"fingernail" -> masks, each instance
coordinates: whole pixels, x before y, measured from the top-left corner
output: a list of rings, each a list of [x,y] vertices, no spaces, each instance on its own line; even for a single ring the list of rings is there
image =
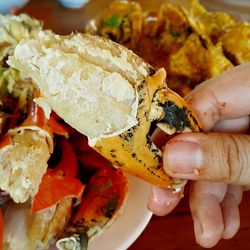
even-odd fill
[[[162,216],[167,214],[173,210],[177,205],[179,202],[179,201],[181,198],[179,194],[173,192],[173,190],[167,189],[163,189],[159,187],[155,186],[154,185],[151,189],[151,193],[148,202],[148,209],[158,216]]]
[[[203,153],[202,149],[198,143],[187,141],[175,141],[169,143],[165,146],[164,153],[164,168],[166,168],[169,170],[174,173],[191,174],[195,172],[195,170],[197,170],[202,167],[203,159]]]
[[[157,206],[161,205],[162,207],[162,205],[165,201],[165,196],[162,189],[158,187],[154,186],[151,189],[151,191],[149,199],[149,203],[153,204]]]

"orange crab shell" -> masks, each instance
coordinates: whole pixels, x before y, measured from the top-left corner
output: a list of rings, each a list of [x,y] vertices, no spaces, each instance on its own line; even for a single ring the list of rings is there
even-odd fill
[[[6,146],[11,145],[12,142],[10,136],[7,134],[3,135],[0,139],[0,149]]]
[[[77,157],[72,147],[65,137],[62,141],[62,147],[61,158],[58,164],[52,169],[47,169],[47,172],[45,173],[39,186],[39,190],[33,198],[31,212],[35,213],[52,206],[56,204],[62,200],[69,197],[76,198],[80,201],[84,190],[85,185],[77,178],[78,170],[78,166]]]
[[[47,142],[50,150],[50,153],[52,153],[54,148],[53,141],[53,133],[48,121],[48,120],[45,116],[43,109],[36,103],[35,104],[34,100],[31,106],[31,110],[28,116],[21,125],[8,131],[8,134],[13,135],[27,129],[29,130],[33,130],[37,131],[42,134],[47,138]]]
[[[103,230],[109,226],[121,212],[126,200],[128,192],[128,180],[122,171],[114,168],[107,163],[101,167],[91,178],[86,187],[86,191],[81,203],[76,209],[76,213],[72,216],[71,221],[57,242],[57,246],[62,246],[73,238],[81,244],[81,249],[87,249],[88,241],[103,232]],[[60,249],[64,249],[64,247],[60,247]]]
[[[163,122],[154,117],[157,112],[153,107],[153,100],[157,92],[160,91],[158,101],[164,104],[168,101],[172,101],[188,122],[189,126],[186,130],[193,131],[199,131],[201,125],[196,115],[182,98],[167,88],[165,81],[166,77],[166,72],[162,67],[153,75],[146,78],[140,90],[138,91],[140,95],[137,115],[138,125],[119,135],[107,138],[102,138],[94,145],[94,149],[111,162],[115,166],[123,170],[123,171],[138,177],[152,184],[165,188],[178,188],[184,185],[184,181],[172,178],[165,173],[162,166],[162,151],[155,146],[150,139],[149,132],[153,122]],[[173,113],[173,120],[180,118]],[[175,131],[179,133],[187,131],[184,130],[182,131]]]

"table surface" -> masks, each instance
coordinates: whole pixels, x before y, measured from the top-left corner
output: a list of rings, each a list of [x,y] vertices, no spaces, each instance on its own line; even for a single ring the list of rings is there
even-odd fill
[[[144,231],[129,249],[130,250],[164,250],[195,249],[203,249],[196,244],[194,237],[192,219],[189,208],[187,195],[182,200],[178,206],[173,212],[166,216],[162,217],[153,216],[147,227]],[[108,1],[101,0],[91,1],[88,5],[88,12],[85,8],[74,10],[64,8],[58,4],[55,0],[31,0],[20,12],[26,13],[36,18],[44,21],[44,27],[50,29],[59,34],[68,34],[74,31],[82,31],[87,20],[91,18],[96,11],[95,3],[98,2],[100,9],[106,6]],[[250,249],[250,213],[249,209],[250,205],[250,192],[246,192],[244,195],[243,201],[240,206],[241,222],[241,226],[237,234],[233,239],[227,240],[223,240],[215,247],[213,249],[241,250]],[[144,0],[142,4],[150,6],[153,1],[148,1]]]

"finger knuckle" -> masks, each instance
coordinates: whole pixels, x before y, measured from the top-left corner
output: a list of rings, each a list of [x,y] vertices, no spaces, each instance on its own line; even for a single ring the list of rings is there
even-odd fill
[[[245,184],[250,182],[250,175],[248,165],[249,167],[249,157],[248,152],[247,152],[249,147],[246,145],[250,145],[250,138],[247,136],[243,136],[245,135],[235,137],[235,135],[228,135],[224,141],[223,139],[223,145],[225,157],[221,157],[224,162],[220,165],[222,166],[221,170],[222,174],[227,182],[233,184],[240,184],[245,185]]]

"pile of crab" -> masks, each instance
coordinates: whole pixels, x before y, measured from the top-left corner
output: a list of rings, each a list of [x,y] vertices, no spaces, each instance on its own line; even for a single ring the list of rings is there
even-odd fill
[[[48,117],[44,111],[35,101],[39,96],[39,92],[31,80],[6,64],[6,60],[21,39],[35,36],[42,28],[40,22],[25,15],[15,16],[6,16],[0,15],[0,167],[1,171],[0,180],[0,197],[1,211],[0,228],[1,248],[6,249],[47,249],[55,243],[58,249],[85,249],[90,239],[95,235],[101,232],[103,228],[110,224],[119,213],[126,199],[128,188],[128,180],[121,171],[114,168],[101,156],[89,147],[86,138],[64,123],[54,112]]]

